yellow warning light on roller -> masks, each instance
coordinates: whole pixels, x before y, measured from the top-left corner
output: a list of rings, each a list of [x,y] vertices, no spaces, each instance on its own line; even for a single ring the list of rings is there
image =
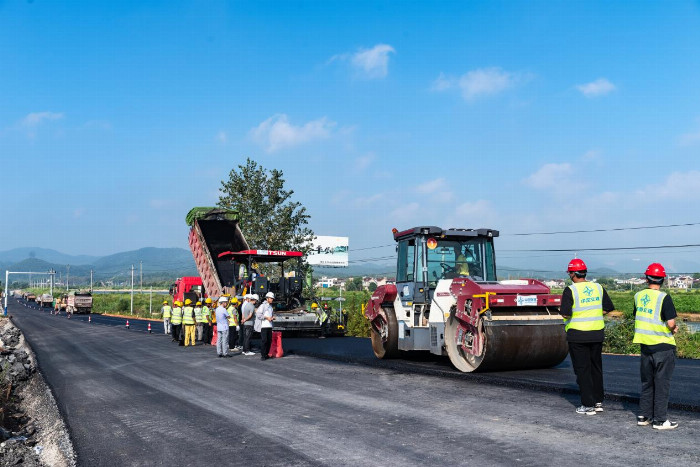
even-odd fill
[[[427,239],[427,244],[426,242],[427,247],[431,250],[435,249],[437,246],[437,241],[435,238],[431,237]]]

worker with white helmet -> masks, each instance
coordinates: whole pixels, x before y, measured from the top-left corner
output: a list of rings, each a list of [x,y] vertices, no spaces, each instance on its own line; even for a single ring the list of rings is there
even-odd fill
[[[217,331],[217,340],[216,344],[218,357],[228,357],[228,345],[229,319],[227,310],[228,298],[223,296],[218,299],[218,305],[215,311],[215,315]]]
[[[161,309],[162,316],[164,324],[164,331],[166,335],[171,333],[171,315],[172,309],[169,305],[167,300],[163,300],[163,305]]]
[[[272,305],[275,297],[273,292],[268,292],[265,296],[265,300],[258,308],[256,312],[256,320],[259,324],[259,331],[261,335],[261,360],[267,360],[271,345],[272,332],[274,316],[274,311]]]
[[[243,355],[250,356],[254,355],[250,347],[250,341],[253,331],[255,311],[254,299],[252,294],[246,294],[244,297],[244,302],[241,308],[243,337]]]

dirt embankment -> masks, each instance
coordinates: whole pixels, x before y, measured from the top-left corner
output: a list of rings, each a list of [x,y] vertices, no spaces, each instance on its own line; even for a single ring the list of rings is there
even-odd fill
[[[37,369],[36,358],[19,330],[6,318],[0,318],[0,465],[49,466],[75,466],[75,455],[66,427],[60,415],[53,396]]]

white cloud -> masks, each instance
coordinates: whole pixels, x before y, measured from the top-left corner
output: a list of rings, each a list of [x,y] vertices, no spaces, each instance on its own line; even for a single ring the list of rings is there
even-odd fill
[[[600,78],[596,80],[589,83],[578,85],[576,87],[585,97],[590,98],[602,96],[608,94],[616,89],[616,86],[605,78]]]
[[[362,171],[369,167],[373,161],[374,161],[375,157],[374,153],[369,153],[356,159],[355,160],[355,171]]]
[[[354,53],[347,53],[335,55],[329,59],[328,63],[335,61],[349,61],[358,76],[365,79],[380,79],[385,78],[388,74],[389,54],[395,53],[395,49],[390,45],[386,44],[378,44],[370,49],[361,49]]]
[[[362,209],[370,207],[375,207],[384,203],[385,197],[384,193],[379,193],[370,196],[364,197],[356,197],[352,200],[350,204],[353,208]]]
[[[253,140],[264,147],[267,153],[271,153],[286,148],[317,140],[325,139],[329,137],[336,123],[329,120],[325,117],[308,122],[300,126],[295,126],[289,122],[287,115],[283,114],[277,114],[264,121],[250,131],[250,135]]]
[[[446,228],[463,228],[467,227],[472,228],[488,227],[498,224],[498,217],[494,208],[490,201],[484,200],[479,200],[472,202],[466,202],[455,207],[453,212],[449,215],[445,223]]]
[[[662,183],[655,185],[649,185],[636,193],[636,196],[648,201],[659,200],[683,200],[694,199],[700,196],[700,171],[689,171],[687,172],[672,172]]]
[[[441,189],[445,188],[447,184],[444,178],[439,178],[432,180],[419,185],[416,188],[417,193],[426,194],[434,193]]]
[[[576,190],[582,188],[583,184],[575,180],[574,175],[574,169],[572,165],[567,162],[562,164],[546,164],[541,167],[534,173],[525,179],[523,183],[527,186],[536,190],[553,190],[557,192],[572,190]]]
[[[48,111],[41,112],[36,112],[30,113],[22,119],[22,125],[26,127],[35,127],[45,121],[50,121],[63,119],[64,115],[63,113],[52,112]]]
[[[700,142],[700,129],[689,132],[682,135],[679,140],[679,144],[682,146],[687,146],[695,144]]]
[[[509,72],[497,67],[492,67],[472,70],[457,78],[441,73],[431,86],[431,90],[439,92],[455,89],[460,89],[463,98],[467,101],[472,101],[478,97],[497,94],[507,90],[521,83],[531,79],[532,75],[527,73]]]
[[[420,209],[420,205],[416,202],[412,202],[401,206],[395,209],[389,213],[389,218],[396,222],[404,222],[415,221],[419,217],[418,214]]]
[[[228,136],[226,132],[224,131],[220,131],[217,133],[216,140],[223,144],[226,144],[228,140]]]

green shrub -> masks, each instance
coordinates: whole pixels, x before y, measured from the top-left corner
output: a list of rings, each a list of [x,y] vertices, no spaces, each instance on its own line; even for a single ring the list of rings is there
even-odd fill
[[[633,343],[634,331],[634,320],[626,318],[621,320],[610,320],[606,322],[605,335],[605,340],[603,346],[603,351],[607,353],[620,354],[639,354],[641,345]],[[675,336],[678,357],[696,359],[700,358],[700,333],[691,333],[688,328],[684,323],[680,323],[679,330]]]

